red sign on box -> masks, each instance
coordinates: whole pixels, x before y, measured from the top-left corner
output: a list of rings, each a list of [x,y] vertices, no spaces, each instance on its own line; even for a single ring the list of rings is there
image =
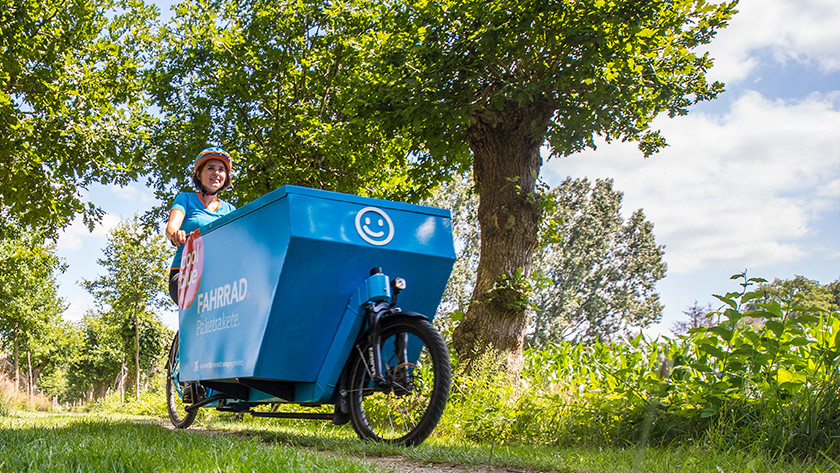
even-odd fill
[[[204,257],[204,248],[203,239],[199,230],[196,230],[189,235],[184,245],[180,267],[178,290],[178,304],[181,309],[186,309],[191,306],[196,297],[200,283],[203,269]]]

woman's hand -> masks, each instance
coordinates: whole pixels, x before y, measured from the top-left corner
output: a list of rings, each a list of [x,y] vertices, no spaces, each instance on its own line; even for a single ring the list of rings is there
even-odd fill
[[[182,245],[186,242],[187,236],[185,231],[180,229],[184,219],[184,215],[183,212],[177,209],[172,209],[170,212],[168,221],[165,232],[166,237],[173,245],[178,246]]]

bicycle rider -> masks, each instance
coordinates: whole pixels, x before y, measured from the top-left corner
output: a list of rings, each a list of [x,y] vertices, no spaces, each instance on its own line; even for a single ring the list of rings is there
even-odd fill
[[[177,195],[170,210],[165,233],[167,239],[177,248],[169,274],[169,294],[174,302],[178,304],[178,278],[183,247],[189,234],[203,225],[209,223],[234,210],[234,206],[218,197],[218,193],[231,186],[231,158],[227,152],[217,147],[210,147],[201,151],[194,160],[192,182],[197,192],[182,192]]]

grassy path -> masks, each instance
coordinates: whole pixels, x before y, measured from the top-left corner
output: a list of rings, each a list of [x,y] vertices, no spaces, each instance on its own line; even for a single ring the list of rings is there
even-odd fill
[[[204,472],[308,472],[316,471],[345,472],[372,472],[381,470],[360,461],[338,459],[292,447],[266,443],[256,438],[245,438],[229,435],[208,435],[200,430],[186,431],[174,431],[159,424],[90,416],[21,414],[0,419],[0,445],[4,454],[0,459],[0,472],[173,472],[177,471]]]
[[[359,442],[350,429],[310,424],[302,427],[276,422],[262,423],[248,417],[242,421],[208,419],[201,428],[174,430],[158,419],[80,414],[13,413],[0,419],[0,472],[321,472],[385,472],[448,473],[477,472],[487,473],[512,472],[527,473],[549,471],[568,473],[624,472],[739,473],[840,473],[832,467],[781,463],[740,452],[718,453],[692,449],[604,449],[463,445],[434,437],[415,449]]]

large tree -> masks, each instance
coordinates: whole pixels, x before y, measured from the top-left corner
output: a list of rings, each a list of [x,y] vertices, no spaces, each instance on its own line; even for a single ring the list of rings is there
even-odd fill
[[[490,348],[507,354],[511,371],[520,368],[528,301],[527,284],[543,212],[534,187],[542,163],[541,148],[547,143],[549,156],[565,156],[595,145],[596,139],[637,141],[646,156],[665,145],[662,137],[648,126],[659,114],[683,115],[692,103],[716,97],[723,85],[705,80],[712,59],[694,51],[708,42],[733,14],[735,3],[709,4],[701,0],[608,0],[589,2],[562,0],[411,0],[270,2],[263,0],[201,0],[179,5],[175,20],[160,39],[163,51],[153,69],[153,95],[164,116],[155,138],[159,152],[153,159],[158,196],[167,197],[183,184],[190,158],[207,143],[228,147],[236,160],[235,201],[249,200],[285,182],[404,199],[420,197],[443,175],[472,167],[480,200],[481,258],[470,308],[455,333],[455,347],[465,361]]]
[[[153,310],[168,302],[165,294],[167,263],[171,254],[161,235],[151,233],[135,219],[120,224],[109,233],[109,241],[104,251],[104,257],[97,261],[107,272],[95,280],[83,280],[83,286],[94,295],[106,319],[118,330],[124,343],[124,360],[134,359],[135,396],[139,398],[141,369],[149,369],[158,357],[165,331]]]
[[[661,135],[648,127],[653,119],[663,113],[673,116],[685,114],[692,103],[712,99],[722,91],[722,84],[708,82],[705,75],[713,61],[695,50],[709,41],[734,13],[735,2],[714,4],[699,0],[610,0],[583,2],[564,0],[383,0],[371,6],[382,21],[356,46],[360,54],[367,54],[366,85],[356,96],[359,115],[373,125],[387,127],[410,141],[416,161],[471,162],[479,198],[478,218],[481,229],[481,253],[476,285],[469,310],[453,336],[460,359],[468,361],[489,348],[508,355],[508,370],[519,370],[527,320],[527,283],[543,214],[534,187],[542,162],[542,148],[551,156],[566,156],[595,145],[596,139],[637,141],[646,156],[665,145]]]
[[[146,149],[143,145],[148,114],[142,99],[142,83],[138,81],[146,39],[155,11],[138,0],[0,0],[0,206],[0,222],[12,216],[21,224],[51,231],[64,226],[80,212],[90,226],[102,213],[84,200],[82,192],[93,183],[125,183],[136,176]]]

